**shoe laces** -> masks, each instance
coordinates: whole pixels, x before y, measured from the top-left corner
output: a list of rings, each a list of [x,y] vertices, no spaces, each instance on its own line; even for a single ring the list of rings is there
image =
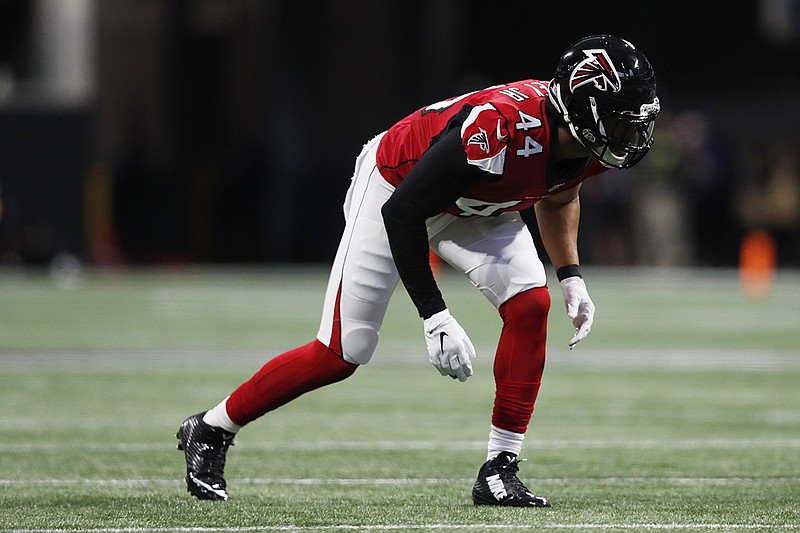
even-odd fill
[[[497,462],[495,467],[502,481],[503,481],[507,488],[511,488],[515,492],[520,491],[530,492],[520,479],[518,478],[517,473],[519,470],[519,463],[524,461],[527,459],[518,459],[514,458],[507,462]]]

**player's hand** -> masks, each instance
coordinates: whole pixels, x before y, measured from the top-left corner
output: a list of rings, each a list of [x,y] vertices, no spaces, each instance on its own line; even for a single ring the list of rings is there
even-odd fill
[[[564,279],[560,282],[568,316],[572,321],[575,328],[575,334],[569,342],[570,349],[587,336],[591,329],[595,310],[595,306],[590,298],[583,279],[578,276],[572,276]]]
[[[449,376],[462,382],[466,381],[473,373],[471,358],[475,357],[476,353],[473,345],[466,333],[446,308],[424,320],[424,330],[430,361],[443,376]]]

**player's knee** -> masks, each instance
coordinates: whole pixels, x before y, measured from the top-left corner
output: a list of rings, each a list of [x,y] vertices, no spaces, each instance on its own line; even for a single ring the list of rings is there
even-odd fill
[[[550,295],[547,287],[537,287],[519,293],[514,296],[501,305],[499,310],[504,322],[513,322],[521,326],[534,328],[541,327],[543,323],[546,324],[547,316],[549,312],[551,301]]]
[[[346,361],[356,364],[364,364],[368,363],[377,345],[379,336],[377,331],[370,327],[359,327],[342,334],[342,356]]]

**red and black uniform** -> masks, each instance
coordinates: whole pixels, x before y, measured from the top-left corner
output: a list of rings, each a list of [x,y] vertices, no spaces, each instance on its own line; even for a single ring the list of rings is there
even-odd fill
[[[386,228],[401,278],[422,317],[427,317],[445,308],[427,262],[428,240],[422,219],[444,212],[460,216],[494,216],[507,211],[523,211],[539,201],[578,184],[587,178],[608,170],[593,157],[556,165],[550,159],[551,136],[560,117],[548,111],[547,82],[525,80],[474,92],[422,108],[404,118],[388,130],[378,146],[376,164],[382,176],[397,189],[383,209]]]
[[[547,317],[550,304],[545,272],[528,228],[517,212],[531,208],[536,202],[570,188],[607,169],[591,157],[554,163],[550,146],[562,118],[549,107],[546,82],[527,80],[480,90],[417,110],[365,145],[356,162],[354,175],[344,206],[346,224],[329,279],[317,340],[274,358],[221,404],[234,424],[242,426],[307,391],[348,377],[358,365],[369,362],[378,343],[380,328],[396,285],[401,280],[423,319],[447,309],[429,264],[429,248],[465,275],[497,309],[504,323],[494,360],[496,391],[492,427],[523,435],[530,420],[544,367]]]

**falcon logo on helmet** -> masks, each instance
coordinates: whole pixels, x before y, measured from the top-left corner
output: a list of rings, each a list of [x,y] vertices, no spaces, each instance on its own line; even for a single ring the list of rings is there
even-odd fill
[[[621,88],[621,81],[613,64],[606,51],[601,49],[582,50],[587,57],[579,63],[572,72],[569,82],[571,92],[581,86],[592,82],[598,90],[605,91],[619,92]]]
[[[626,40],[609,35],[594,35],[583,38],[565,49],[560,59],[553,79],[548,87],[550,103],[563,117],[563,122],[574,138],[592,153],[605,166],[617,168],[629,168],[640,162],[652,145],[655,121],[660,108],[656,94],[656,83],[654,70],[642,51]]]

